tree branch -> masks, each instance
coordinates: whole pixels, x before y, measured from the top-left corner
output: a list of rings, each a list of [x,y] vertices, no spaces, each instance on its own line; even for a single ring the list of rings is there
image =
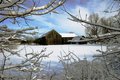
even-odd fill
[[[69,19],[75,22],[84,23],[92,25],[99,27],[106,28],[110,30],[119,31],[120,33],[120,28],[116,28],[103,25],[99,24],[92,23],[88,21],[84,20],[78,18],[66,11],[65,12],[70,15],[72,19]]]
[[[34,7],[26,10],[22,12],[10,11],[6,13],[2,12],[1,11],[0,15],[7,16],[17,17],[21,17],[27,15],[25,16],[32,15],[41,15],[46,14],[52,11],[63,4],[66,0],[62,0],[56,3],[54,2],[57,0],[52,0],[51,2],[46,5],[45,5],[41,7]],[[34,12],[37,11],[42,11],[40,10],[44,10],[46,11],[40,12]],[[50,9],[46,10],[48,8],[51,7]]]

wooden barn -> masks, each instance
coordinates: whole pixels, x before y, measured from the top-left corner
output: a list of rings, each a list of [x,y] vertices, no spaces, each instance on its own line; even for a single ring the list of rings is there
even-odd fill
[[[39,44],[48,45],[61,44],[62,44],[62,38],[60,34],[53,29],[53,30],[50,31],[42,35],[39,39]]]
[[[77,36],[79,35],[76,35],[76,34],[72,32],[66,33],[59,33],[55,30],[54,29],[44,34],[38,39],[37,38],[36,43],[38,43],[42,45],[49,45],[62,44],[67,44],[70,42],[67,42]]]

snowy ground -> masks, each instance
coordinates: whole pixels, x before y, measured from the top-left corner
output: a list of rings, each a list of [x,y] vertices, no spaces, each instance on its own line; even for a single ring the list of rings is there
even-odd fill
[[[34,52],[39,52],[43,49],[46,48],[47,50],[46,49],[46,54],[47,54],[53,51],[53,53],[48,57],[50,58],[47,58],[43,61],[50,61],[55,62],[59,61],[58,55],[59,56],[60,56],[61,52],[64,56],[66,52],[67,55],[69,51],[73,52],[75,54],[81,58],[79,59],[84,59],[82,58],[87,57],[88,60],[91,60],[93,55],[95,54],[99,54],[100,53],[96,52],[97,49],[101,49],[101,46],[97,45],[21,45],[17,48],[19,49],[17,50],[24,49],[19,52],[20,54],[20,55],[24,56],[26,51],[27,53]],[[12,60],[14,61],[18,61],[21,59],[15,56],[14,55]],[[102,49],[105,50],[105,46],[102,46]]]

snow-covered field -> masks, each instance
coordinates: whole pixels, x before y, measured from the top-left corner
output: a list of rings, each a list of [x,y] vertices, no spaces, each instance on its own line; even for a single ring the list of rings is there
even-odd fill
[[[50,58],[47,58],[43,61],[51,61],[55,62],[59,61],[58,55],[59,57],[62,52],[62,55],[68,54],[69,52],[70,51],[77,55],[79,57],[81,58],[79,59],[84,59],[82,58],[87,57],[88,60],[91,60],[93,55],[95,54],[99,54],[100,53],[96,52],[97,49],[101,49],[101,46],[97,45],[20,45],[18,48],[18,50],[22,50],[18,53],[20,53],[20,55],[24,56],[26,52],[28,53],[35,52],[39,53],[42,49],[46,48],[47,50],[46,49],[46,54],[47,54],[53,51],[53,53],[48,57]],[[13,60],[16,61],[14,60],[18,61],[21,59],[15,56],[14,55],[12,60]],[[106,49],[105,46],[102,46],[102,49],[105,50]]]

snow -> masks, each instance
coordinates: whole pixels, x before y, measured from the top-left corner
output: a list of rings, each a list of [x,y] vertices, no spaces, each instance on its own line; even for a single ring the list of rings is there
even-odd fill
[[[79,36],[74,33],[58,33],[63,37],[76,37]]]
[[[20,53],[20,55],[24,56],[26,52],[28,53],[35,52],[40,53],[41,50],[45,48],[47,49],[45,53],[46,54],[48,54],[53,51],[53,53],[48,57],[50,58],[45,58],[44,61],[49,61],[58,62],[59,60],[58,56],[60,56],[62,52],[63,57],[66,53],[67,55],[69,52],[70,51],[77,55],[80,59],[84,59],[82,58],[87,57],[88,60],[91,60],[93,55],[95,54],[99,54],[100,53],[95,50],[101,49],[101,46],[97,45],[79,45],[75,44],[77,45],[20,45],[18,48],[18,50],[22,50],[18,53]],[[17,60],[17,61],[21,60],[21,58],[14,56],[13,57],[13,61]],[[106,47],[104,46],[102,46],[102,50],[104,50],[105,52]]]

